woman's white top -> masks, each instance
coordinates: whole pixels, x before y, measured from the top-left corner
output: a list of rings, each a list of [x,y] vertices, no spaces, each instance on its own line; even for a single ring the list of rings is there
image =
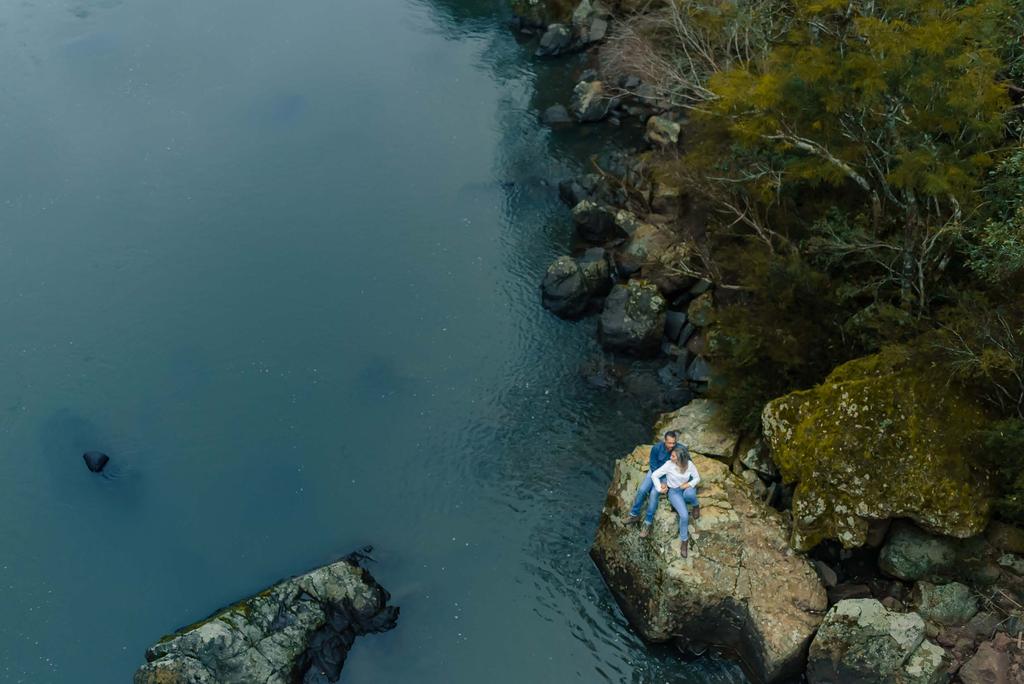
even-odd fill
[[[685,469],[680,469],[675,463],[670,460],[654,471],[651,475],[653,481],[658,482],[661,477],[666,477],[668,488],[678,488],[687,483],[691,486],[696,486],[700,480],[700,476],[693,462],[689,461]]]

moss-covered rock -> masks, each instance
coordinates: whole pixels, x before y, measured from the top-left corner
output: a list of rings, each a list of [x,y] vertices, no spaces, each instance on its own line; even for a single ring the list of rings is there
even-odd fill
[[[864,545],[870,520],[908,517],[928,530],[964,539],[985,529],[990,509],[990,485],[972,463],[970,435],[986,417],[976,400],[950,385],[946,374],[903,347],[892,347],[872,356],[852,361],[836,369],[821,385],[811,390],[796,392],[768,403],[762,415],[764,431],[785,481],[797,483],[793,504],[793,546],[805,551],[825,539],[837,539],[847,547]]]

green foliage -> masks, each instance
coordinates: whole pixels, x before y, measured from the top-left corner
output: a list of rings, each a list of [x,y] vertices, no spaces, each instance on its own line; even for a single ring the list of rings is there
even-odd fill
[[[867,302],[883,300],[919,315],[928,314],[941,291],[962,232],[963,211],[977,203],[977,192],[994,162],[993,150],[1000,148],[1010,105],[1005,86],[999,82],[1009,6],[1002,0],[980,0],[970,3],[935,0],[909,2],[901,0],[838,2],[798,0],[792,4],[797,19],[787,36],[759,58],[713,73],[708,86],[717,96],[700,111],[701,134],[687,161],[729,184],[729,195],[742,197],[718,206],[727,210],[759,204],[775,246],[828,257],[830,276],[849,282]],[[834,224],[827,214],[839,213],[847,231],[821,230]],[[816,195],[826,194],[830,202],[805,201]],[[790,225],[784,230],[778,227],[779,216]],[[792,245],[794,235],[806,242]],[[730,157],[723,170],[722,155]]]
[[[711,395],[723,406],[726,419],[735,426],[754,431],[759,427],[762,408],[767,401],[790,389],[809,387],[823,379],[836,363],[849,357],[842,346],[838,309],[830,293],[830,284],[823,275],[813,270],[796,255],[777,256],[762,248],[735,249],[723,259],[749,288],[731,302],[720,304],[711,345],[711,356],[717,372]]]
[[[969,232],[967,250],[970,268],[985,282],[995,285],[1003,283],[1024,272],[1024,148],[1018,147],[992,171],[984,190],[986,203],[980,210],[988,217],[980,221],[980,225]]]
[[[996,502],[996,511],[1003,517],[1018,524],[1024,524],[1024,420],[1016,419],[1008,419],[991,423],[979,431],[975,438],[979,446],[977,456],[979,465],[993,473],[999,496]]]
[[[1024,419],[1024,305],[1016,298],[1006,301],[1000,301],[976,292],[967,292],[958,303],[942,312],[941,326],[931,337],[931,347],[941,352],[941,358],[954,380],[973,388],[1002,415]]]

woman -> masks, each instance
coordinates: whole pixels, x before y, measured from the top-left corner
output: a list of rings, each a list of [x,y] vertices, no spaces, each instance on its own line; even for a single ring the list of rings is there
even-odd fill
[[[650,477],[663,494],[667,493],[670,502],[677,512],[679,517],[680,555],[685,559],[688,554],[688,522],[689,516],[687,504],[693,505],[693,519],[700,519],[700,505],[696,495],[696,487],[700,480],[699,474],[689,455],[688,449],[682,445],[677,445],[672,451],[670,460],[653,472]],[[649,523],[646,523],[641,535],[646,537],[649,532]],[[667,484],[659,484],[663,476]]]

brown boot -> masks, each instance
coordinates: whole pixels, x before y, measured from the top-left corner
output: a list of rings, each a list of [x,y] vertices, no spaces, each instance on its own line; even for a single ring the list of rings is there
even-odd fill
[[[636,515],[629,515],[623,521],[625,525],[631,525],[636,523],[640,521],[640,516]]]
[[[680,556],[683,558],[687,558],[688,554],[688,540],[684,540],[680,542]]]
[[[652,525],[645,522],[642,526],[642,528],[639,534],[640,538],[647,538],[650,534],[651,529]]]
[[[691,515],[694,520],[696,520],[700,518],[700,506],[694,506],[691,511]]]

